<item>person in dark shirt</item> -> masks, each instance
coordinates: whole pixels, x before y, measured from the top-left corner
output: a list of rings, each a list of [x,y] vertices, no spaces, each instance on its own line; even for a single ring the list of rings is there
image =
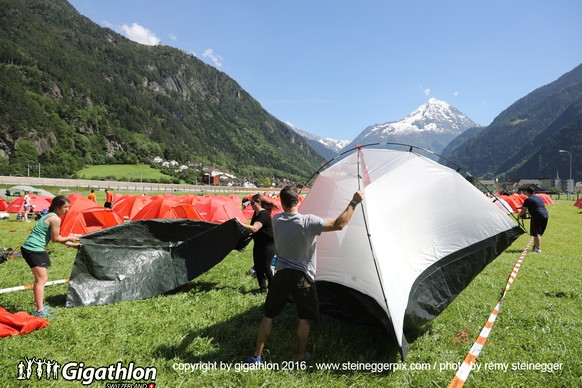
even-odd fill
[[[253,250],[253,263],[259,287],[259,292],[263,293],[267,292],[267,280],[269,286],[273,278],[273,274],[271,271],[271,263],[275,254],[275,248],[273,234],[271,215],[272,210],[277,206],[260,194],[256,194],[251,199],[250,204],[254,211],[250,224],[242,224],[243,228],[249,232],[253,233],[253,239],[254,243]]]
[[[527,212],[529,212],[531,218],[530,227],[530,235],[534,237],[534,247],[531,253],[541,253],[541,238],[544,233],[548,223],[549,215],[543,201],[539,196],[535,195],[535,191],[532,186],[526,189],[527,200],[525,199],[518,217],[525,218]]]

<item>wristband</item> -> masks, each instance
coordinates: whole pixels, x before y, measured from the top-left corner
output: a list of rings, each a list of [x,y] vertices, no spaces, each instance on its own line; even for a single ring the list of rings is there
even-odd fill
[[[357,207],[358,202],[356,202],[356,201],[352,199],[349,204],[349,205],[353,205],[355,209],[356,206]]]

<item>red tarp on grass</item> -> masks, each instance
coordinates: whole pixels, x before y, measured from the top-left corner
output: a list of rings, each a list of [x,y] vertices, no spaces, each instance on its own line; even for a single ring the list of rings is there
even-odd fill
[[[6,337],[14,335],[18,335],[27,334],[35,330],[43,328],[49,325],[48,321],[42,318],[32,316],[25,312],[18,312],[14,314],[10,313],[0,306],[0,337]]]

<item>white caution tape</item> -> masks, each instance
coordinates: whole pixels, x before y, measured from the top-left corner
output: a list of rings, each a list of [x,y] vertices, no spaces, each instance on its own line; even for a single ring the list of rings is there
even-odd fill
[[[467,379],[490,333],[494,323],[498,315],[502,301],[516,277],[527,252],[533,241],[533,237],[532,237],[521,254],[515,265],[513,270],[508,280],[503,293],[489,317],[487,321],[456,374],[448,386],[450,388],[459,388],[463,386]]]

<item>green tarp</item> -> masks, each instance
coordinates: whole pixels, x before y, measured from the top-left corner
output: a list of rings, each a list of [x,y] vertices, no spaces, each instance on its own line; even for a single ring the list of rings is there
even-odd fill
[[[136,300],[156,296],[175,289],[187,283],[215,266],[233,250],[242,248],[246,234],[235,219],[219,224],[189,220],[160,219],[156,220],[133,221],[86,235],[80,239],[82,245],[77,253],[70,278],[66,302],[66,306],[102,305],[124,300]]]

